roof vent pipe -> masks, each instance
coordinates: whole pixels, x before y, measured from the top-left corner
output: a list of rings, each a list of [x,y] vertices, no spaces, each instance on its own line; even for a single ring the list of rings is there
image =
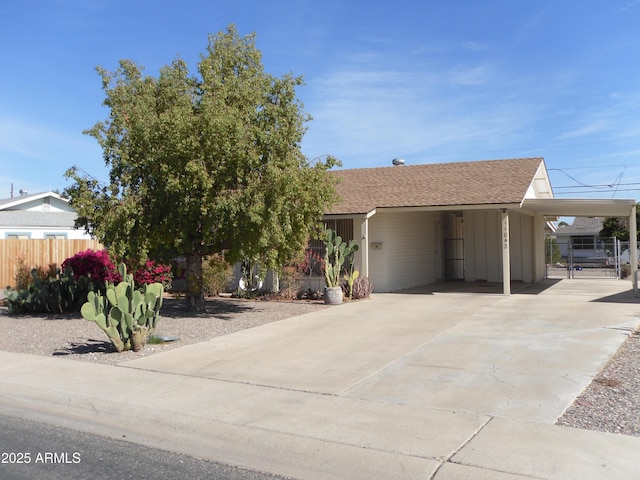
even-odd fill
[[[20,189],[22,190],[19,190],[19,194],[22,196],[24,196],[28,195],[28,190],[24,189]]]
[[[392,160],[392,164],[395,166],[401,166],[405,165],[405,160],[400,158],[396,158]]]

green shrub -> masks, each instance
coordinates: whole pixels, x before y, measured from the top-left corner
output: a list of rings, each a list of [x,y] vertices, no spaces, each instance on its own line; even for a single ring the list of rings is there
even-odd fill
[[[301,282],[305,272],[297,265],[287,265],[282,268],[280,274],[280,294],[283,298],[290,299],[297,299],[302,289]]]
[[[627,278],[631,273],[631,268],[630,264],[623,264],[621,267],[620,274],[622,279]]]
[[[231,265],[227,263],[222,254],[214,254],[206,257],[203,262],[203,289],[205,296],[217,296],[222,292],[227,290],[232,282],[233,270]]]
[[[35,268],[31,270],[29,283],[27,287],[14,289],[8,288],[4,291],[7,298],[8,310],[10,314],[43,313],[61,313],[71,311],[78,311],[85,300],[88,292],[93,289],[93,283],[86,277],[80,277],[76,278],[69,267],[63,272],[53,264],[47,272],[41,268]]]
[[[26,258],[24,254],[22,254],[17,256],[16,263],[16,272],[14,276],[15,288],[19,290],[28,288],[31,281],[31,270],[26,263]]]

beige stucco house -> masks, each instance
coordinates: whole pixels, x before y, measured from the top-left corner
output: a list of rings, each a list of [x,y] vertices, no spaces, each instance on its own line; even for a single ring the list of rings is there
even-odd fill
[[[555,199],[543,157],[515,159],[366,168],[334,171],[340,180],[338,187],[340,201],[323,217],[328,226],[339,230],[343,237],[356,239],[361,246],[355,261],[358,269],[372,280],[377,292],[390,292],[445,280],[463,280],[469,282],[502,282],[504,293],[509,294],[512,281],[532,283],[542,280],[545,274],[545,226],[548,219],[560,216],[614,216],[629,217],[635,231],[635,200]]]

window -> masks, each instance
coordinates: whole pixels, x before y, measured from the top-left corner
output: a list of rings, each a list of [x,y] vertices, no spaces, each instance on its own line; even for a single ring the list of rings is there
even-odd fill
[[[67,238],[67,234],[65,233],[45,233],[44,238],[47,239],[65,240]]]
[[[26,240],[30,239],[30,234],[28,233],[6,233],[5,237],[7,238],[5,239],[17,239]]]
[[[595,249],[596,245],[595,238],[594,236],[571,236],[571,243],[574,250],[590,250]]]
[[[306,260],[308,267],[312,270],[312,274],[317,275],[322,275],[322,264],[321,260],[324,259],[325,249],[324,244],[322,240],[311,239],[309,246],[307,249]],[[333,230],[348,244],[353,238],[353,219],[332,219],[332,220],[323,220],[325,227]]]

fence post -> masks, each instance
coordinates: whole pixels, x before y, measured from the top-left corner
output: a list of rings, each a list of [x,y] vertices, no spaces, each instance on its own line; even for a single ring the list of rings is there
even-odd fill
[[[569,265],[568,266],[568,274],[567,272],[568,279],[573,279],[574,277],[574,272],[573,274],[574,269],[573,260],[573,248],[571,239],[569,239],[568,246],[568,261]]]

